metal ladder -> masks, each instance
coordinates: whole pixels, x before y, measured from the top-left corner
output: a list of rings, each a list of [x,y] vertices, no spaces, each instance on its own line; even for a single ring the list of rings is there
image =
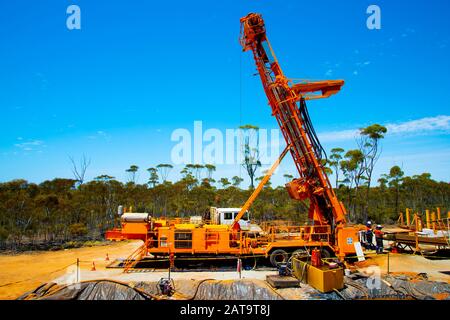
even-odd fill
[[[147,248],[149,243],[152,239],[148,239],[129,256],[127,258],[123,263],[124,271],[122,272],[127,273],[131,269],[145,256],[147,252]]]

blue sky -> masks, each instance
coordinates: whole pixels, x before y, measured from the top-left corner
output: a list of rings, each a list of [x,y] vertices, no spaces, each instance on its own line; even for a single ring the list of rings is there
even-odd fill
[[[430,172],[435,179],[449,182],[450,152],[450,46],[449,1],[438,1],[301,1],[250,0],[242,1],[61,1],[18,1],[2,3],[0,13],[0,104],[3,119],[0,140],[0,182],[22,177],[36,183],[56,177],[72,177],[69,156],[79,158],[84,154],[92,160],[86,176],[90,179],[101,174],[108,174],[126,181],[125,169],[132,163],[141,167],[140,182],[147,180],[146,168],[171,161],[171,151],[176,142],[171,141],[171,134],[177,127],[192,130],[194,120],[202,121],[204,129],[215,128],[223,131],[249,122],[263,128],[278,128],[268,106],[250,53],[243,53],[238,42],[240,18],[250,12],[261,12],[266,22],[268,36],[287,77],[307,79],[345,79],[345,85],[340,93],[330,98],[309,103],[311,117],[327,151],[334,147],[355,148],[354,130],[373,123],[387,124],[392,130],[383,142],[383,152],[376,169],[376,175],[385,172],[393,165],[400,165],[408,175]],[[81,7],[81,30],[68,30],[66,9],[71,3]],[[368,30],[366,9],[372,3],[381,7],[381,30]],[[214,178],[246,175],[239,165],[219,165]],[[282,173],[296,174],[288,156],[273,180],[275,184],[283,183]],[[178,167],[168,176],[171,181],[178,178]]]

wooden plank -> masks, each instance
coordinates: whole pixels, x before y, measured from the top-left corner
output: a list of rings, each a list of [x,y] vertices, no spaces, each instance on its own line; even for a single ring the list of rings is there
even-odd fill
[[[266,280],[272,287],[277,288],[284,288],[299,287],[299,280],[294,277],[288,276],[270,275],[266,275]]]
[[[426,244],[435,245],[448,246],[448,243],[446,238],[434,237],[420,237],[419,235],[418,239],[419,243]],[[405,243],[415,243],[416,236],[412,235],[400,234],[396,234],[395,236],[395,240],[396,242]]]
[[[407,229],[399,227],[385,227],[384,229],[383,227],[383,232],[387,234],[406,233],[412,232],[415,231],[411,229]]]

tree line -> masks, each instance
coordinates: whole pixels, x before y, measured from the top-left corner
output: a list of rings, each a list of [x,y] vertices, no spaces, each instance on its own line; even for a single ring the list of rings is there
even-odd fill
[[[205,215],[211,206],[222,207],[238,207],[243,205],[253,190],[253,186],[242,186],[243,179],[239,176],[214,178],[215,165],[188,164],[180,172],[181,176],[178,181],[168,181],[173,165],[161,164],[148,168],[148,181],[142,184],[135,182],[140,168],[135,164],[126,169],[129,181],[121,182],[106,174],[100,175],[90,181],[85,181],[85,173],[90,163],[84,156],[78,164],[72,159],[74,179],[57,178],[37,184],[21,179],[0,183],[0,248],[17,250],[25,246],[29,247],[38,244],[64,243],[70,241],[103,239],[105,231],[119,224],[117,209],[119,205],[130,206],[137,212],[148,212],[157,217]],[[361,129],[357,148],[346,151],[335,147],[323,164],[328,174],[333,174],[333,182],[338,198],[346,205],[350,222],[360,223],[370,219],[380,223],[394,223],[400,212],[407,207],[416,212],[421,212],[427,208],[441,207],[444,212],[450,209],[450,183],[436,181],[427,173],[407,177],[399,166],[394,166],[377,180],[373,182],[373,170],[381,152],[380,143],[387,129],[377,124]],[[283,186],[274,187],[268,182],[251,208],[251,218],[262,221],[283,219],[302,223],[307,221],[308,203],[291,200]],[[259,158],[253,153],[244,159],[253,163],[243,163],[244,168],[248,168],[254,177]],[[292,179],[293,175],[285,174],[286,182]],[[255,182],[262,178],[256,177]]]
[[[123,183],[106,176],[100,176],[93,180],[79,185],[75,179],[56,179],[38,184],[30,183],[25,180],[14,180],[0,184],[0,248],[18,249],[23,244],[62,242],[79,239],[87,240],[102,239],[105,231],[118,225],[117,208],[120,205],[132,206],[134,211],[148,212],[157,217],[203,215],[208,212],[210,206],[227,207],[241,206],[251,193],[252,189],[241,189],[237,179],[232,183],[223,181],[220,187],[213,186],[206,178],[199,181],[191,170],[184,168],[185,174],[178,182],[165,181],[157,184],[150,183],[138,184],[131,182]],[[368,218],[381,223],[394,223],[400,210],[407,207],[419,212],[428,208],[441,207],[444,211],[450,208],[450,188],[449,183],[434,181],[429,173],[405,177],[399,167],[395,166],[388,173],[378,180],[378,185],[370,187],[370,197],[367,202],[367,184],[360,186],[358,190],[341,183],[336,190],[338,196],[344,203],[347,208],[368,208]],[[307,220],[308,203],[291,200],[283,186],[274,187],[267,185],[251,208],[251,217],[258,220],[274,220],[281,219],[302,222]],[[354,222],[362,222],[361,216],[356,215],[350,210],[349,219]]]

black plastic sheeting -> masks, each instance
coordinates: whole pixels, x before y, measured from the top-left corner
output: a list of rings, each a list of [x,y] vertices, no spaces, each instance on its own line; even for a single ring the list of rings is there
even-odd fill
[[[429,300],[450,300],[450,284],[443,282],[436,282],[423,279],[412,278],[407,276],[395,276],[385,275],[377,288],[369,289],[367,277],[345,277],[345,288],[338,293],[332,293],[326,298],[337,299],[346,299],[350,300],[359,299],[406,299]]]
[[[248,279],[234,280],[221,280],[205,279],[203,280],[179,280],[175,281],[175,288],[176,294],[174,294],[173,298],[186,300],[252,300],[256,299],[263,300],[280,300],[282,298],[272,287],[262,280],[252,280]],[[137,282],[134,286],[154,295],[158,295],[160,292],[158,286],[151,282]]]
[[[105,280],[95,281],[83,282],[71,285],[58,285],[54,283],[45,284],[32,291],[25,294],[18,298],[18,300],[148,300],[153,298],[152,296],[131,287],[127,284]]]
[[[175,281],[175,294],[170,297],[161,295],[157,282],[148,282],[124,283],[107,280],[89,281],[68,286],[51,283],[43,285],[32,291],[18,298],[20,300],[128,300],[168,299],[187,300],[279,300],[284,299],[264,281],[258,280],[213,280],[206,279],[201,281],[187,280]]]
[[[147,282],[125,283],[109,280],[87,281],[72,285],[60,285],[53,283],[45,284],[17,299],[22,300],[152,300],[170,299],[179,300],[280,300],[284,299],[331,300],[380,299],[391,299],[450,300],[450,284],[443,282],[434,282],[418,278],[411,278],[407,276],[384,276],[377,289],[369,289],[367,276],[355,274],[349,277],[345,277],[345,288],[339,291],[328,293],[322,293],[303,283],[300,288],[291,288],[276,290],[264,281],[247,279],[235,280],[178,280],[174,282],[175,292],[171,297],[162,295],[157,282]]]

